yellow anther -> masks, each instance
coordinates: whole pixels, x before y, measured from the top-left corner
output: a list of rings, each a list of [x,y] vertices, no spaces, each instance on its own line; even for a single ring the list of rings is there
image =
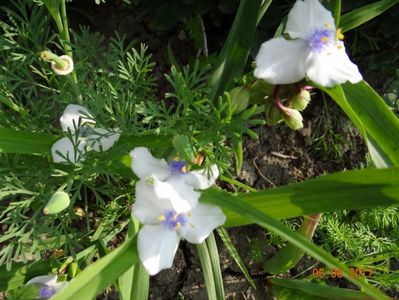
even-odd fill
[[[159,221],[164,221],[165,219],[165,215],[160,215],[158,218]]]
[[[329,41],[329,37],[323,36],[321,39],[321,40],[323,43],[327,43]]]
[[[342,33],[342,29],[338,29],[336,32],[336,35],[337,39],[342,40],[344,39],[344,34]]]
[[[175,220],[178,218],[179,214],[180,213],[175,213],[173,217],[174,221]]]
[[[338,45],[337,47],[338,49],[342,49],[344,47],[342,45]]]
[[[325,26],[328,30],[331,26],[331,25],[328,21],[325,25]]]
[[[188,171],[188,170],[187,166],[183,166],[181,170],[182,173],[187,173]]]
[[[173,161],[180,161],[180,159],[178,155],[176,155],[173,159]]]
[[[181,223],[179,222],[177,222],[175,226],[175,229],[179,229],[181,227]]]

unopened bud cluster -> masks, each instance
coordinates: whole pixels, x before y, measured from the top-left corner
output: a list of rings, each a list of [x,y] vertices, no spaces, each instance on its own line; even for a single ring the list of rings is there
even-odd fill
[[[274,125],[282,121],[284,121],[288,127],[297,130],[303,127],[303,119],[301,113],[308,105],[311,99],[310,93],[307,88],[302,88],[297,85],[274,86],[269,84],[262,80],[258,80],[251,86],[251,95],[250,99],[251,103],[264,104],[265,106],[265,115],[267,124]],[[276,89],[278,89],[278,93],[276,93]]]

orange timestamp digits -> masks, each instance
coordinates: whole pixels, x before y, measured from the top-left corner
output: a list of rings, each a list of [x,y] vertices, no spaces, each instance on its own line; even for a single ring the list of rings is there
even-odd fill
[[[318,278],[341,278],[345,277],[342,270],[337,268],[332,268],[327,271],[325,271],[323,267],[319,268],[313,268],[312,273],[313,277]],[[370,268],[366,269],[360,268],[349,268],[350,274],[349,273],[349,278],[360,277],[372,277],[374,270]]]

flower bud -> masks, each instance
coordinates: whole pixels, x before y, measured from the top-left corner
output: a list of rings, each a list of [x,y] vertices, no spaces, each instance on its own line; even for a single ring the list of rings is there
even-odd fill
[[[247,108],[249,101],[250,97],[250,93],[248,89],[247,88],[242,86],[238,86],[233,89],[229,92],[229,95],[231,99],[232,105],[232,110],[234,114],[237,114],[241,112],[245,109]]]
[[[301,111],[305,109],[309,103],[311,99],[309,91],[305,90],[306,89],[301,89],[299,93],[295,94],[291,99],[291,107],[294,109]]]
[[[292,129],[297,130],[303,128],[303,119],[301,114],[298,110],[290,108],[285,108],[284,113],[284,120],[286,124],[286,125]]]
[[[50,199],[45,206],[43,210],[43,214],[47,215],[48,214],[56,214],[62,211],[68,207],[70,203],[70,199],[68,194],[66,192],[62,191],[58,191],[53,194]]]
[[[65,64],[62,68],[58,65],[57,65],[56,61],[52,60],[51,63],[51,67],[56,74],[59,75],[67,75],[71,73],[74,69],[74,64],[72,58],[67,55],[63,55],[58,58],[62,59]]]

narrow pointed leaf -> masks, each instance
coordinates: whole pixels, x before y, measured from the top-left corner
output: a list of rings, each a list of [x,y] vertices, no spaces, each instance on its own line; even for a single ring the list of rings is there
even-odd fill
[[[19,131],[11,129],[4,128],[0,128],[0,152],[7,153],[21,153],[26,154],[45,155],[50,156],[50,150],[52,145],[57,139],[57,137],[48,134],[27,132]]]
[[[208,299],[212,299],[219,300],[217,297],[217,293],[215,288],[214,279],[211,260],[209,254],[208,248],[207,247],[206,242],[203,242],[203,243],[196,245],[197,253],[199,257],[200,262],[203,275],[204,275],[205,283],[207,290],[208,295]]]
[[[361,131],[365,138],[370,137],[384,154],[390,161],[392,165],[399,166],[399,120],[388,107],[383,100],[366,82],[363,81],[357,84],[346,84],[330,89],[322,89],[331,96],[351,119],[354,123]]]
[[[58,293],[52,297],[52,300],[64,300],[87,299],[92,299],[111,283],[124,273],[133,265],[138,262],[136,239],[133,238],[128,240],[116,249],[86,268],[73,279]]]
[[[207,246],[211,263],[214,281],[215,288],[217,296],[217,299],[225,299],[223,280],[221,269],[220,267],[219,254],[216,243],[215,238],[213,233],[211,233],[205,241]]]
[[[399,204],[399,169],[362,169],[364,170],[349,171],[322,176],[308,181],[261,191],[234,196],[227,192],[215,189],[209,189],[202,192],[201,200],[210,203],[214,203],[215,199],[227,201],[232,201],[240,199],[259,210],[275,218],[289,218],[301,216],[307,214],[332,211],[339,211],[347,209],[358,209],[380,207],[386,207],[392,205]],[[252,222],[241,214],[233,211],[226,210],[227,221],[225,227],[249,224]]]
[[[245,66],[251,49],[257,23],[260,8],[262,1],[260,0],[241,0],[237,13],[230,31],[219,57],[215,70],[210,81],[210,85],[212,88],[210,95],[211,101],[215,101],[219,95],[221,95],[230,81],[241,74]]]
[[[226,248],[231,256],[246,278],[253,288],[256,288],[254,281],[252,279],[244,262],[240,256],[229,235],[227,231],[224,227],[219,227],[217,231]]]
[[[389,299],[381,292],[372,286],[368,284],[364,278],[356,277],[351,276],[351,272],[347,266],[341,263],[327,252],[310,242],[303,236],[291,230],[286,226],[275,219],[268,214],[266,214],[256,207],[252,206],[238,198],[220,198],[214,197],[211,202],[221,207],[232,211],[273,232],[279,235],[297,247],[305,251],[329,268],[336,268],[341,270],[344,277],[359,287],[368,295],[378,300]]]
[[[370,298],[367,294],[357,291],[343,288],[331,287],[326,285],[322,285],[318,284],[305,282],[300,280],[292,279],[288,279],[272,278],[268,281],[275,287],[280,287],[303,292],[308,299],[312,296],[317,297],[314,299],[329,299],[333,300],[337,299],[344,300],[369,300]]]
[[[340,24],[339,26],[342,30],[342,32],[345,32],[355,28],[363,24],[376,17],[391,7],[399,2],[398,0],[380,0],[382,1],[377,1],[359,8],[351,11],[345,14],[341,18]]]

